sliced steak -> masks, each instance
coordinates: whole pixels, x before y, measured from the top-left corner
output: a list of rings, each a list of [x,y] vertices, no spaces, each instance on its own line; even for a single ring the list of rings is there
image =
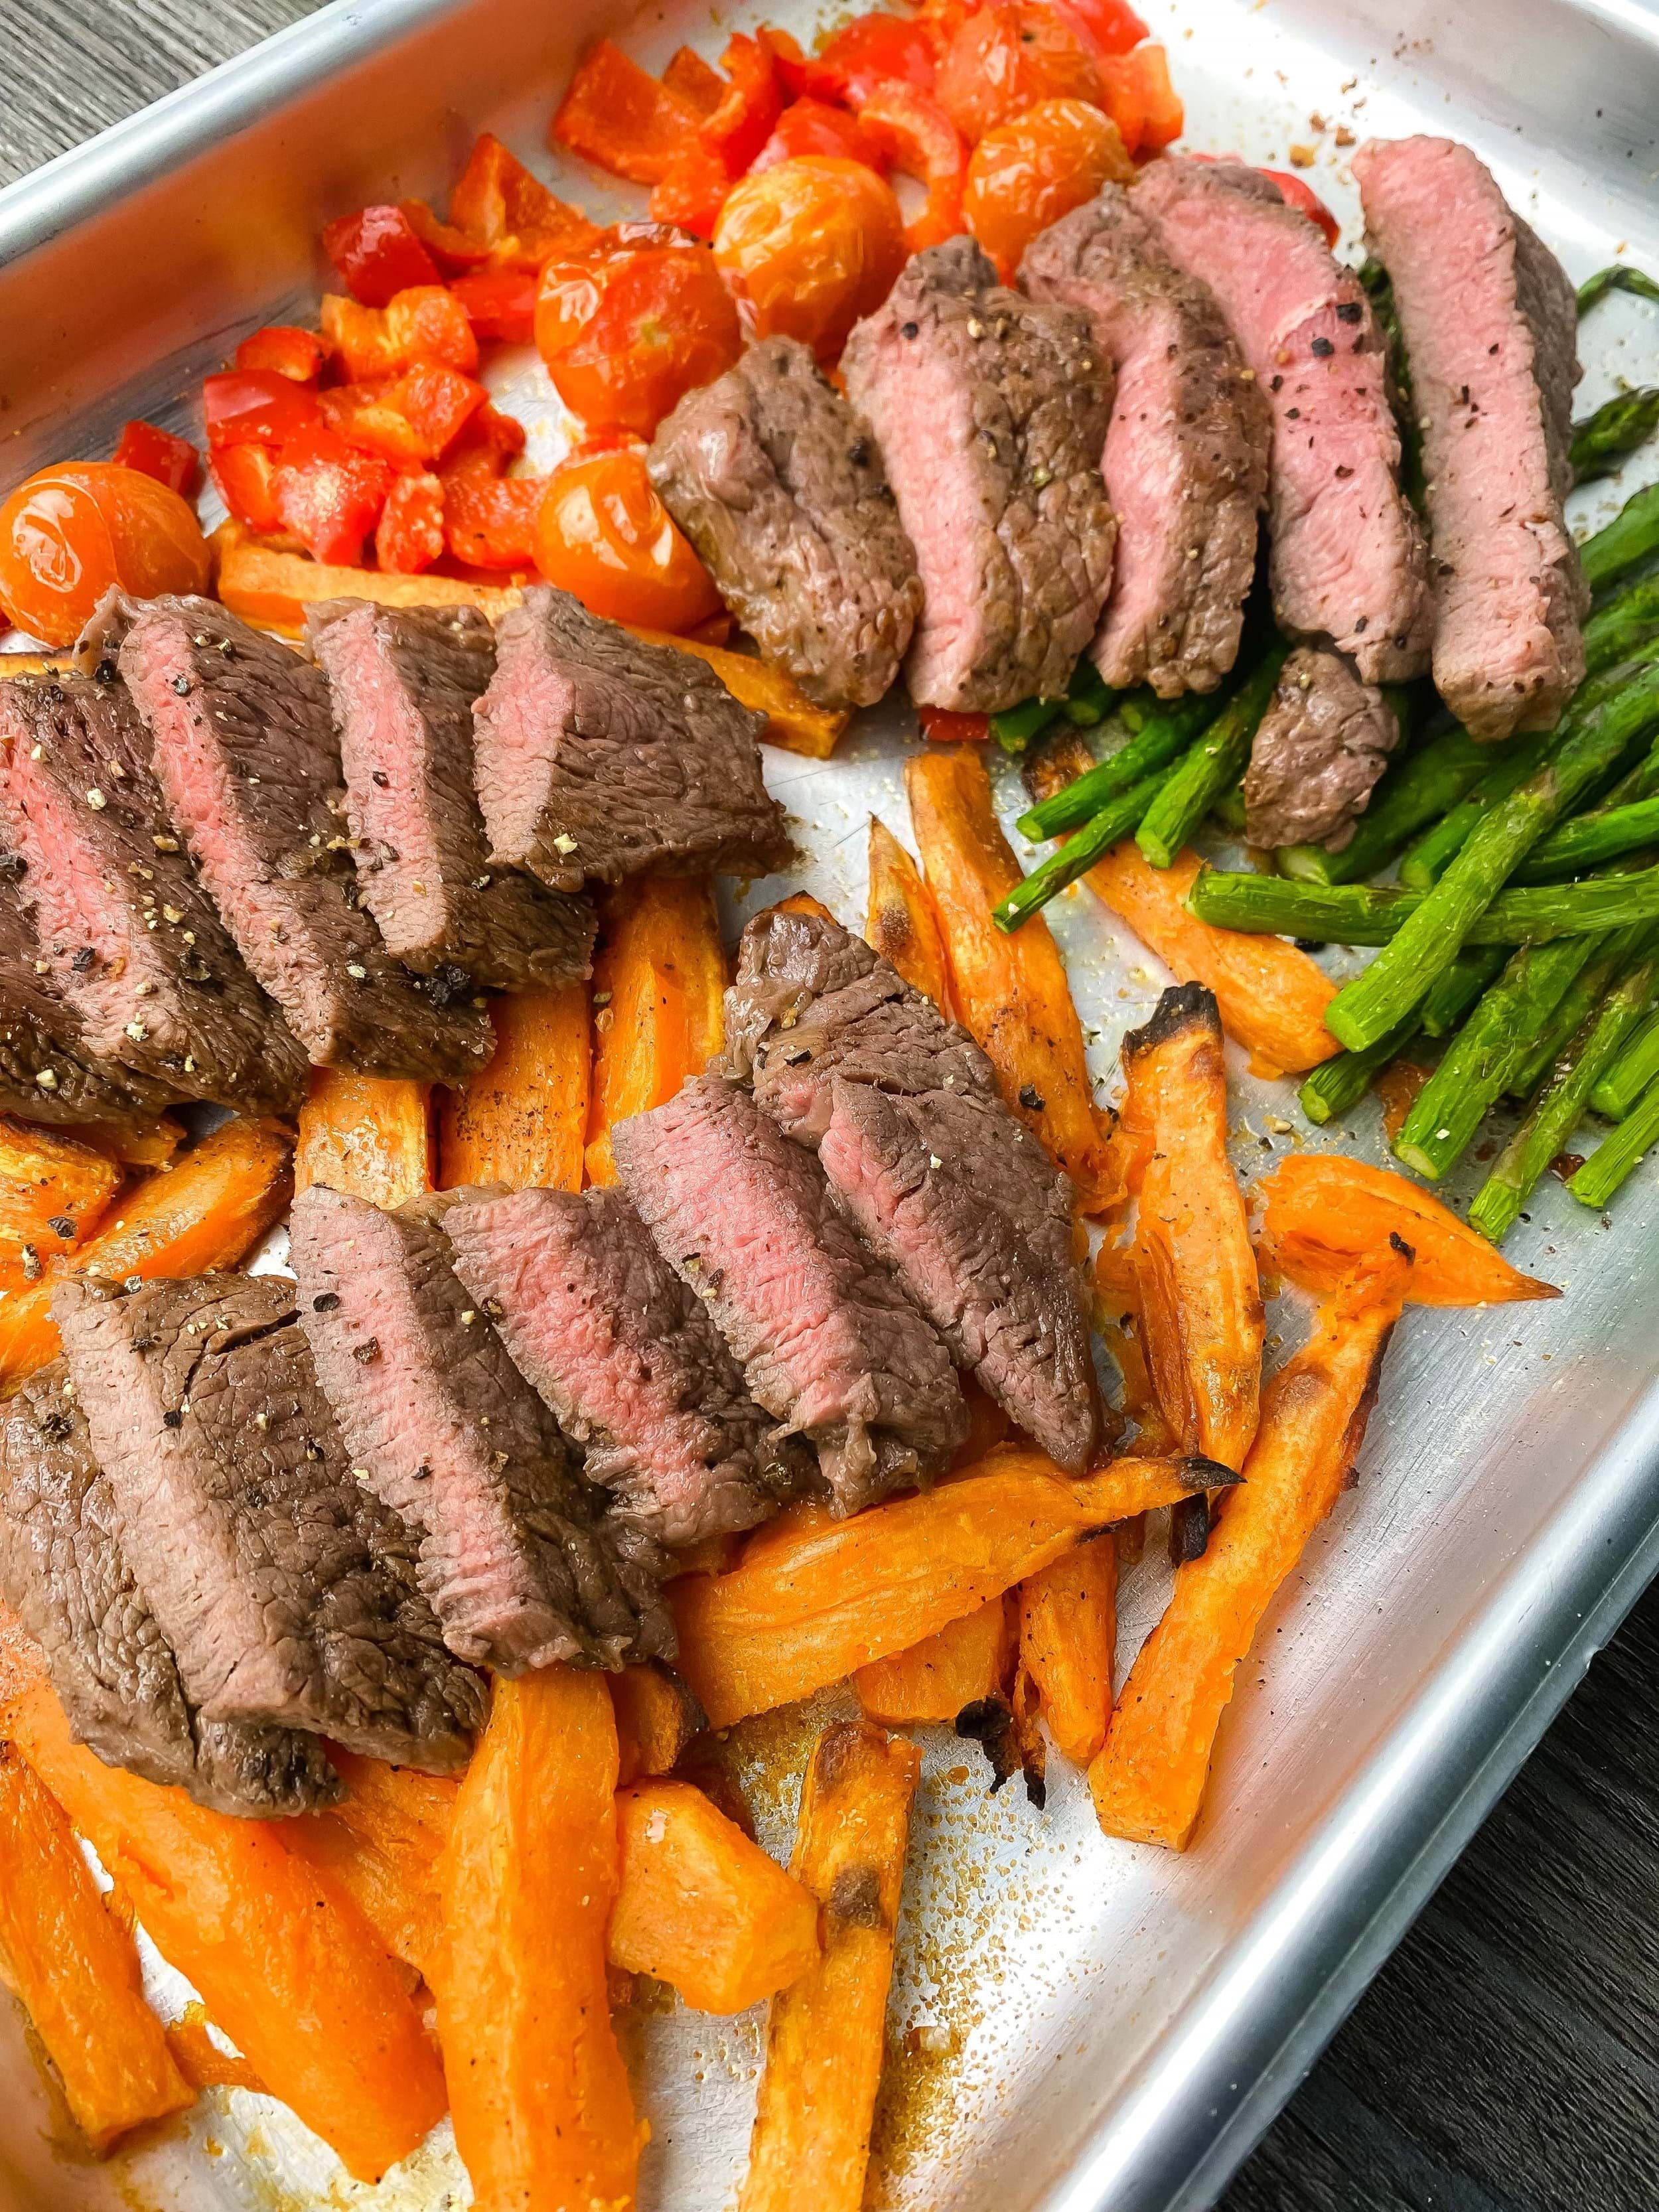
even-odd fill
[[[1038,236],[1024,255],[1019,283],[1030,297],[1069,306],[1087,316],[1097,346],[1115,371],[1116,392],[1101,466],[1118,531],[1110,598],[1092,652],[1106,683],[1120,689],[1147,682],[1162,697],[1213,690],[1237,657],[1244,602],[1254,580],[1259,514],[1266,501],[1273,415],[1209,288],[1172,260],[1153,225],[1121,185],[1113,184]]]
[[[1247,836],[1251,843],[1266,848],[1316,842],[1336,852],[1352,841],[1355,823],[1398,740],[1399,726],[1393,709],[1378,688],[1364,684],[1345,656],[1324,648],[1304,647],[1290,654],[1255,738],[1244,784]]]
[[[493,634],[484,616],[471,607],[386,609],[361,600],[341,600],[307,610],[307,641],[329,680],[345,780],[345,803],[362,897],[392,955],[423,974],[459,970],[456,989],[553,988],[589,974],[596,919],[587,902],[557,894],[518,870],[492,868],[474,788],[472,708],[495,669]]]
[[[124,1296],[102,1293],[82,1279],[60,1282],[52,1307],[97,1458],[110,1481],[120,1544],[176,1657],[186,1694],[206,1717],[303,1727],[368,1755],[440,1772],[464,1764],[485,1706],[483,1680],[450,1656],[416,1580],[413,1534],[356,1480],[298,1321],[293,1285],[276,1279],[221,1275],[149,1284]]]
[[[154,738],[156,773],[173,817],[251,970],[276,1002],[313,1063],[377,1075],[456,1079],[473,1072],[492,1050],[492,1035],[483,1007],[448,1002],[447,989],[428,991],[389,956],[369,917],[361,910],[340,799],[340,758],[324,673],[279,641],[253,630],[215,603],[194,598],[106,606],[94,620],[94,647],[125,626],[118,664]]]
[[[70,1126],[100,1124],[129,1125],[149,1121],[179,1097],[176,1088],[94,1055],[74,1011],[52,988],[36,936],[20,910],[13,884],[0,884],[0,1109],[41,1122]]]
[[[591,1189],[580,1194],[540,1188],[507,1194],[476,1193],[444,1217],[457,1272],[480,1308],[491,1316],[514,1362],[586,1453],[586,1474],[613,1492],[617,1510],[667,1545],[755,1526],[812,1471],[747,1394],[732,1355],[699,1300],[668,1265],[637,1214],[617,1190]]]
[[[1328,637],[1352,657],[1366,681],[1404,680],[1426,672],[1432,626],[1427,554],[1419,522],[1399,488],[1400,440],[1387,392],[1385,346],[1356,275],[1337,264],[1312,222],[1285,204],[1275,186],[1258,172],[1239,165],[1166,157],[1145,167],[1132,194],[1138,208],[1154,220],[1174,260],[1211,287],[1274,412],[1270,478],[1271,580],[1279,624],[1295,636]]]
[[[526,867],[556,890],[576,891],[586,881],[614,882],[640,872],[765,873],[788,851],[782,811],[764,790],[758,744],[764,719],[738,704],[705,662],[675,648],[642,641],[618,625],[590,615],[573,596],[552,587],[532,586],[497,625],[495,675],[475,708],[477,777],[494,864]]]
[[[616,1127],[612,1144],[621,1182],[665,1258],[702,1299],[742,1367],[750,1392],[770,1415],[814,1443],[835,1512],[851,1513],[897,1486],[940,1470],[966,1434],[967,1413],[945,1347],[883,1263],[867,1252],[835,1206],[816,1160],[787,1140],[745,1091],[715,1074],[690,1079],[672,1102]]]
[[[61,1360],[28,1378],[5,1406],[0,1425],[0,1594],[40,1648],[74,1735],[104,1759],[159,1783],[180,1786],[199,1803],[228,1813],[267,1817],[310,1809],[337,1800],[342,1789],[318,1739],[288,1729],[202,1720],[185,1694],[173,1656],[134,1578],[117,1534],[113,1497],[93,1454],[85,1418]]]
[[[392,1212],[316,1184],[295,1198],[289,1230],[301,1318],[318,1371],[362,1481],[420,1534],[420,1577],[453,1652],[507,1675],[563,1661],[612,1667],[672,1650],[672,1626],[657,1595],[651,1547],[603,1512],[604,1497],[583,1481],[551,1413],[515,1367],[484,1306],[458,1279],[444,1224],[453,1200],[445,1194]]]
[[[734,1070],[752,1079],[756,1100],[797,1143],[815,1149],[835,1194],[866,1241],[893,1268],[961,1363],[1054,1459],[1073,1470],[1085,1465],[1097,1438],[1097,1401],[1070,1182],[1002,1101],[990,1062],[974,1042],[857,937],[822,917],[773,911],[748,924],[726,1004],[727,1053]]]
[[[793,338],[775,336],[753,345],[726,375],[687,393],[659,428],[647,463],[653,486],[714,577],[722,599],[769,659],[788,670],[811,699],[830,709],[865,708],[883,697],[896,679],[922,604],[915,549],[905,534],[878,452],[866,428],[823,375],[810,349]]]
[[[1432,672],[1443,699],[1477,738],[1504,738],[1518,728],[1548,728],[1584,675],[1580,622],[1589,605],[1577,551],[1562,519],[1571,485],[1571,393],[1578,378],[1575,292],[1557,260],[1507,204],[1491,173],[1470,149],[1436,137],[1367,142],[1353,157],[1370,242],[1389,272],[1422,436],[1437,600]]]
[[[123,686],[69,674],[0,684],[0,823],[21,902],[33,924],[47,985],[71,1008],[89,1050],[183,1097],[207,1098],[245,1110],[293,1110],[305,1093],[305,1058],[246,968],[185,861],[153,775],[151,741]]]
[[[1077,659],[1092,637],[1111,580],[1115,524],[1099,469],[1112,400],[1112,375],[1079,313],[1035,301],[1000,285],[988,257],[965,235],[915,255],[883,307],[853,330],[842,362],[850,403],[872,428],[920,566],[925,603],[906,666],[909,690],[916,702],[952,709],[996,712],[1036,694],[1063,694]]]

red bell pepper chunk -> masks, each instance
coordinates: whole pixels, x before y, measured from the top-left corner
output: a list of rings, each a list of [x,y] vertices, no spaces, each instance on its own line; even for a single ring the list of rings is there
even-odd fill
[[[854,17],[830,37],[807,68],[815,92],[827,83],[834,88],[831,95],[855,107],[861,106],[884,82],[898,82],[930,94],[936,82],[938,54],[934,36],[927,24],[880,11]]]
[[[928,740],[935,742],[983,742],[989,739],[989,720],[985,714],[964,713],[924,705],[918,709],[922,732]]]
[[[457,231],[487,247],[491,265],[537,271],[552,252],[574,250],[599,235],[599,228],[577,209],[556,197],[494,135],[485,132],[477,139],[452,196],[447,231]]]
[[[1302,179],[1291,173],[1263,168],[1261,173],[1277,185],[1286,204],[1308,216],[1322,233],[1328,244],[1334,249],[1340,237],[1340,225],[1334,213]]]
[[[1100,64],[1106,109],[1133,158],[1148,159],[1180,136],[1184,126],[1184,108],[1170,82],[1164,48],[1149,42],[1126,55],[1105,56]]]
[[[321,411],[315,394],[290,378],[274,371],[237,369],[209,376],[203,384],[204,410],[209,444],[212,448],[250,441],[273,447],[322,426]]]
[[[438,476],[427,472],[400,475],[393,481],[374,534],[377,564],[384,570],[412,574],[422,572],[441,556],[445,548],[443,486]]]
[[[728,42],[720,59],[730,82],[719,106],[701,121],[697,135],[702,144],[725,162],[732,181],[744,173],[770,136],[784,109],[784,95],[770,46],[745,33],[737,33]]]
[[[149,476],[186,498],[193,498],[202,481],[202,464],[197,447],[189,441],[141,419],[127,422],[112,458],[116,463]]]
[[[237,369],[274,372],[301,384],[315,384],[330,356],[331,348],[320,335],[296,326],[272,325],[256,330],[239,343],[234,359]]]
[[[283,528],[296,538],[320,562],[352,566],[361,565],[364,542],[376,526],[392,483],[392,465],[382,458],[349,445],[326,426],[294,440],[279,453],[271,487]]]
[[[648,210],[653,222],[672,225],[702,239],[712,238],[720,212],[736,178],[722,155],[699,143],[693,143],[671,166],[664,178],[653,190]]]
[[[352,296],[365,306],[385,307],[398,292],[411,287],[440,283],[441,273],[402,208],[391,204],[367,207],[326,225],[321,235],[324,247]]]
[[[482,449],[493,455],[497,474],[523,451],[527,441],[525,428],[515,417],[503,414],[488,401],[470,417],[456,445],[456,456]]]
[[[335,386],[320,394],[321,412],[329,428],[349,445],[380,456],[401,470],[420,470],[430,458],[421,435],[392,399],[395,386],[380,381]]]
[[[435,459],[446,452],[487,397],[483,385],[440,363],[417,363],[388,389],[385,399],[412,426],[426,458]]]
[[[212,477],[230,514],[256,533],[272,536],[282,529],[282,519],[276,504],[274,481],[276,462],[272,448],[249,441],[214,449],[210,459]]]
[[[477,338],[526,344],[532,341],[534,310],[539,280],[537,272],[517,270],[482,270],[453,278],[449,289],[460,302]]]
[[[470,376],[478,366],[477,343],[463,307],[445,286],[420,286],[398,294],[384,309],[371,309],[337,295],[325,295],[320,311],[324,331],[338,353],[349,380],[367,381],[397,374],[421,361],[439,362]]]
[[[471,235],[453,223],[441,221],[426,204],[414,199],[400,203],[402,211],[442,272],[449,276],[480,269],[490,262],[492,250],[489,244]]]
[[[726,90],[726,79],[690,46],[681,46],[663,70],[661,81],[666,89],[705,117],[718,106]]]
[[[863,131],[856,118],[844,109],[806,95],[787,106],[774,131],[750,167],[750,173],[760,173],[782,161],[802,156],[826,156],[854,160],[873,167],[880,167],[880,154],[873,140]]]
[[[859,111],[860,125],[889,166],[926,184],[928,199],[921,215],[906,228],[906,243],[912,253],[954,236],[963,229],[963,193],[968,149],[954,123],[932,96],[904,83],[891,82],[881,85]]]
[[[484,446],[462,451],[439,471],[443,489],[446,541],[453,557],[474,568],[488,570],[527,569],[533,566],[536,517],[547,488],[547,478],[507,478],[501,474],[497,456]]]
[[[696,133],[702,118],[697,108],[641,68],[609,40],[600,40],[578,68],[550,128],[553,140],[611,172],[650,185],[661,180],[673,159]]]
[[[1149,37],[1149,28],[1126,0],[1066,0],[1060,11],[1073,19],[1087,33],[1103,54],[1109,57],[1127,54]]]

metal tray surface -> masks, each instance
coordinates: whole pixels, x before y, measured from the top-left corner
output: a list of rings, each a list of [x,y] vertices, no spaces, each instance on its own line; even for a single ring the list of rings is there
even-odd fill
[[[1520,1264],[1564,1285],[1560,1303],[1468,1314],[1409,1311],[1398,1334],[1358,1479],[1271,1613],[1222,1732],[1208,1808],[1193,1849],[1181,1858],[1103,1838],[1080,1778],[1056,1764],[1048,1814],[986,1794],[975,1752],[929,1729],[889,2032],[897,2051],[878,2115],[871,2205],[954,2212],[1167,2212],[1211,2203],[1659,1564],[1659,1176],[1628,1185],[1609,1230],[1547,1178],[1512,1248]],[[583,41],[626,13],[604,0],[343,0],[0,196],[0,488],[66,453],[101,451],[132,411],[189,424],[189,393],[241,331],[315,299],[319,222],[368,197],[442,192],[473,132],[491,126],[556,181],[544,137],[554,98]],[[1654,118],[1659,117],[1659,13],[1634,0],[1177,0],[1149,11],[1170,46],[1194,145],[1285,163],[1293,144],[1316,149],[1311,176],[1352,231],[1358,211],[1340,137],[1432,129],[1468,139],[1578,278],[1617,251],[1659,268]],[[425,2212],[468,2201],[447,2128],[378,2191],[357,2187],[282,2108],[241,2091],[210,2093],[183,2127],[100,2168],[70,2159],[13,2009],[0,2007],[0,2208],[346,2206]],[[740,2174],[762,2044],[759,2013],[722,2022],[673,2008],[631,2011],[623,2027],[654,2130],[641,2184],[650,2212],[720,2212]],[[901,775],[908,714],[870,715],[827,765],[769,754],[768,773],[814,857],[804,881],[846,920],[862,913],[867,815],[908,834]],[[1054,912],[1104,1097],[1115,1087],[1117,1040],[1167,978],[1080,890]],[[765,1840],[786,1850],[805,1748],[833,1696],[738,1732]],[[1384,1153],[1374,1104],[1334,1138],[1305,1128],[1285,1087],[1259,1084],[1236,1066],[1237,1158],[1252,1172],[1296,1143]],[[811,0],[772,0],[769,7],[647,6],[621,34],[653,66],[685,37],[713,56],[730,31],[765,15],[811,34]],[[1651,374],[1659,331],[1652,309],[1618,295],[1586,325],[1584,405]],[[508,361],[496,380],[532,422],[538,459],[556,459],[565,429],[532,374]],[[1165,1586],[1158,1543],[1125,1581],[1122,1665],[1157,1613]],[[562,173],[589,205],[627,206],[626,187]],[[1584,496],[1589,523],[1634,487],[1635,477]],[[189,1993],[152,1960],[157,2000],[176,2009]],[[1274,1339],[1295,1338],[1302,1318],[1288,1299],[1271,1310]],[[1019,811],[1014,777],[1002,771],[1005,819]],[[747,886],[745,909],[779,890]]]

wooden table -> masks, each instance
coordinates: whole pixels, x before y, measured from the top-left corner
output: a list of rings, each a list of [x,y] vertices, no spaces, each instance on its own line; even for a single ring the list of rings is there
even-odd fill
[[[1223,2200],[1223,2212],[1656,2212],[1659,2182],[1659,1588],[1644,1601]],[[314,0],[9,0],[0,20],[0,183],[15,177],[310,10]]]

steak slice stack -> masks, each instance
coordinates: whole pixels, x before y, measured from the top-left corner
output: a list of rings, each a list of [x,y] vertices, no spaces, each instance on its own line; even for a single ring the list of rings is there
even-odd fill
[[[1154,222],[1172,258],[1212,290],[1274,412],[1269,484],[1272,589],[1279,626],[1295,636],[1329,639],[1352,656],[1367,682],[1410,679],[1426,672],[1432,627],[1427,555],[1420,524],[1399,488],[1400,440],[1387,392],[1385,349],[1367,298],[1354,273],[1337,264],[1313,222],[1285,204],[1271,180],[1248,167],[1166,157],[1146,166],[1132,191],[1135,206]]]
[[[1266,502],[1272,416],[1209,288],[1171,259],[1155,228],[1122,186],[1108,183],[1096,198],[1041,234],[1024,252],[1019,284],[1031,297],[1073,307],[1088,317],[1096,345],[1115,370],[1116,391],[1101,466],[1118,531],[1110,599],[1091,652],[1107,684],[1121,689],[1147,682],[1161,697],[1212,690],[1235,662],[1255,562],[1259,513]]]
[[[852,1513],[898,1485],[940,1471],[966,1434],[967,1413],[945,1347],[886,1267],[864,1249],[834,1204],[817,1163],[761,1112],[747,1092],[715,1074],[691,1079],[668,1103],[618,1124],[611,1136],[622,1184],[668,1261],[702,1298],[739,1363],[750,1394],[770,1415],[814,1444],[835,1512]]]
[[[613,1668],[672,1650],[672,1627],[657,1596],[653,1548],[624,1524],[602,1516],[603,1498],[581,1480],[552,1414],[514,1366],[486,1308],[458,1279],[446,1231],[449,1194],[385,1213],[358,1198],[313,1184],[294,1202],[290,1253],[300,1282],[299,1310],[322,1385],[337,1413],[358,1478],[420,1534],[420,1578],[452,1651],[506,1674],[568,1660]]]
[[[104,1759],[161,1784],[179,1785],[199,1803],[226,1813],[268,1817],[312,1809],[337,1800],[342,1789],[317,1737],[280,1727],[201,1719],[185,1693],[173,1653],[134,1578],[117,1534],[114,1498],[93,1453],[84,1415],[61,1360],[28,1378],[5,1406],[0,1422],[0,1594],[40,1648],[73,1734]]]
[[[494,1047],[488,1017],[480,1006],[445,1004],[447,991],[427,992],[386,951],[369,917],[357,908],[355,875],[338,795],[342,771],[325,675],[284,645],[249,628],[213,601],[190,598],[104,603],[90,632],[94,648],[124,629],[118,663],[154,738],[156,773],[172,816],[252,972],[276,1002],[313,1063],[378,1075],[455,1079],[474,1072]]]
[[[12,885],[0,886],[0,1109],[41,1122],[74,1127],[92,1123],[125,1125],[150,1121],[179,1095],[174,1088],[94,1055],[86,1044],[83,1029],[70,1006],[50,987],[35,935],[21,916]]]
[[[11,679],[0,686],[0,817],[17,898],[32,921],[48,988],[61,996],[80,1024],[88,1049],[183,1097],[206,1098],[246,1111],[293,1109],[305,1092],[305,1059],[248,972],[189,868],[156,786],[149,738],[122,685],[70,675]]]
[[[589,974],[596,919],[586,902],[558,895],[518,871],[492,869],[473,785],[473,706],[494,672],[494,636],[483,615],[469,607],[389,609],[361,600],[340,600],[307,610],[307,641],[329,680],[345,780],[345,801],[362,896],[392,955],[423,974],[454,971],[456,990],[553,988]]]
[[[1578,377],[1575,292],[1558,261],[1506,203],[1490,172],[1469,149],[1443,138],[1416,137],[1394,142],[1370,141],[1353,156],[1370,242],[1387,268],[1409,362],[1413,401],[1420,424],[1437,599],[1432,671],[1443,699],[1476,738],[1503,738],[1519,728],[1549,728],[1584,674],[1580,620],[1589,606],[1576,549],[1564,523],[1563,504],[1573,482],[1569,456],[1571,392]]]
[[[497,623],[495,673],[476,708],[476,778],[494,865],[526,867],[557,891],[576,891],[587,881],[615,882],[639,872],[766,873],[788,850],[782,811],[763,787],[758,744],[764,719],[738,704],[705,662],[675,648],[651,644],[586,611],[574,596],[550,586],[534,586]]]
[[[1380,689],[1363,683],[1346,658],[1328,649],[1304,646],[1290,654],[1255,738],[1243,787],[1249,842],[1262,848],[1318,842],[1334,852],[1352,841],[1355,823],[1399,738],[1399,722]]]
[[[207,1718],[279,1723],[324,1734],[354,1751],[436,1772],[463,1765],[485,1707],[483,1680],[450,1656],[415,1576],[415,1538],[355,1477],[298,1321],[292,1284],[271,1279],[224,1275],[155,1283],[113,1297],[76,1279],[58,1285],[52,1307],[97,1459],[111,1483],[120,1545],[175,1656],[186,1695]]]
[[[713,383],[689,392],[659,428],[647,462],[653,484],[713,575],[723,599],[769,659],[789,671],[810,698],[830,709],[864,708],[882,698],[896,679],[922,605],[915,550],[903,531],[875,441],[821,372],[811,349],[793,338],[773,336],[751,346],[734,368]]]
[[[635,1211],[617,1190],[591,1189],[580,1194],[541,1188],[507,1194],[471,1193],[444,1216],[457,1271],[482,1310],[491,1315],[514,1361],[586,1452],[586,1474],[611,1491],[618,1510],[671,1547],[756,1525],[811,1474],[810,1455],[783,1437],[748,1395],[731,1353],[698,1299],[668,1265]]]
[[[1100,468],[1112,398],[1112,378],[1083,317],[1068,308],[1036,302],[998,284],[992,262],[965,235],[918,253],[905,267],[886,303],[851,332],[842,360],[848,400],[875,434],[921,574],[925,601],[905,672],[915,701],[949,709],[998,712],[1036,694],[1063,695],[1078,657],[1091,639],[1110,583],[1115,528]]]
[[[1072,1185],[1002,1101],[990,1063],[975,1043],[857,937],[819,916],[773,911],[750,921],[741,941],[736,980],[726,1000],[729,1062],[752,1079],[757,1103],[799,1144],[812,1148],[847,1214],[994,1399],[1059,1463],[1076,1471],[1087,1464],[1099,1431],[1085,1292],[1073,1233]]]

